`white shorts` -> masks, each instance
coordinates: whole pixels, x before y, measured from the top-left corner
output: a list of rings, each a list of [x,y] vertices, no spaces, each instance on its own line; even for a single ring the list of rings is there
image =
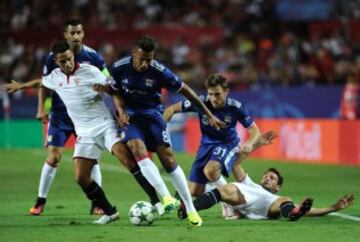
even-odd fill
[[[244,196],[246,203],[241,205],[235,206],[233,207],[236,209],[244,216],[251,219],[268,219],[267,215],[269,211],[270,206],[280,197],[269,192],[257,184],[255,185],[250,185],[236,182],[231,184],[236,186],[240,192]]]
[[[114,144],[121,141],[120,137],[118,137],[118,134],[116,129],[114,128],[110,128],[101,134],[95,137],[88,137],[78,136],[75,144],[75,148],[73,158],[80,157],[90,159],[99,160],[102,152],[105,148],[106,149],[110,152],[112,152],[112,148]]]

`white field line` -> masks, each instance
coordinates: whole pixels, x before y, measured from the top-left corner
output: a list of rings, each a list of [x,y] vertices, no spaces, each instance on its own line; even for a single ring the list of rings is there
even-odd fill
[[[350,215],[340,213],[334,212],[335,213],[331,213],[328,215],[333,216],[340,217],[346,219],[354,221],[356,221],[360,222],[360,217],[358,217]]]
[[[119,163],[118,165],[106,164],[102,164],[100,160],[100,169],[102,170],[114,172],[117,172],[131,176],[131,173],[123,167],[123,166],[119,161],[115,161]],[[45,159],[47,154],[45,150],[43,151],[38,150],[34,150],[33,152],[32,150],[32,154],[38,157],[42,157]],[[72,162],[72,156],[67,154],[63,154],[62,157],[61,162],[65,162],[70,163]],[[166,175],[162,175],[163,180],[169,182],[171,182],[171,178],[170,177]],[[116,160],[115,156],[114,159]]]

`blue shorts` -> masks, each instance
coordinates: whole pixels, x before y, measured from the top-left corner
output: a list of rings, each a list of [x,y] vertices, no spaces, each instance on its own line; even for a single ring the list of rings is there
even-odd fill
[[[50,146],[63,147],[71,135],[74,134],[75,136],[75,129],[73,124],[69,116],[65,113],[55,113],[51,112],[49,120],[48,129],[48,133],[46,141],[46,146]]]
[[[192,182],[199,184],[205,184],[209,182],[204,173],[204,168],[210,160],[217,161],[221,164],[221,172],[224,176],[228,177],[232,170],[233,165],[237,157],[237,153],[239,152],[239,145],[237,141],[233,143],[221,144],[202,144],[199,148],[194,162],[191,168],[189,180]]]
[[[169,134],[167,130],[167,123],[163,120],[161,116],[148,116],[142,115],[144,116],[139,116],[131,117],[129,124],[124,127],[120,129],[120,137],[122,142],[125,143],[130,140],[135,139],[141,139],[145,144],[148,151],[155,152],[157,146],[163,145],[167,146],[171,146],[171,142]]]

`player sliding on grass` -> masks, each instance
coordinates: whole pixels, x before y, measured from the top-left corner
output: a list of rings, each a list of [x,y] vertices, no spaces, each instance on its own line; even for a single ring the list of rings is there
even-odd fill
[[[338,211],[348,207],[352,204],[355,198],[353,194],[344,196],[331,206],[322,208],[312,208],[313,198],[307,198],[299,205],[294,204],[290,197],[285,197],[274,195],[280,190],[283,183],[283,178],[278,170],[274,168],[271,168],[266,171],[261,180],[260,184],[254,183],[242,168],[243,181],[224,185],[209,192],[203,194],[194,200],[194,207],[198,210],[208,209],[220,201],[228,203],[234,207],[236,214],[233,218],[266,219],[276,219],[282,216],[292,221],[297,220],[303,216],[322,216],[332,212]],[[186,218],[186,211],[180,207],[179,214],[180,218]]]
[[[74,154],[75,174],[76,180],[90,200],[104,211],[105,215],[94,223],[105,224],[118,219],[119,214],[106,198],[102,189],[91,177],[91,171],[93,167],[99,159],[102,150],[106,148],[113,154],[131,171],[138,169],[136,179],[145,191],[152,194],[153,196],[157,196],[154,189],[142,175],[126,146],[120,142],[120,138],[117,135],[117,130],[115,122],[110,112],[105,105],[100,95],[92,89],[94,84],[106,84],[107,78],[95,67],[85,64],[80,64],[74,61],[74,54],[70,48],[69,44],[65,42],[56,42],[52,49],[56,64],[60,67],[55,69],[48,75],[42,78],[42,82],[34,83],[34,86],[44,86],[56,92],[64,102],[70,117],[75,127],[77,137]],[[9,92],[19,89],[19,83],[14,82],[5,86]]]

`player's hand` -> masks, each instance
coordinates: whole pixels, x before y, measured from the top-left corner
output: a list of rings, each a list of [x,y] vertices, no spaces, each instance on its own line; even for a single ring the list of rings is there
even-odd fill
[[[5,84],[4,87],[5,91],[7,91],[9,93],[13,93],[19,90],[20,90],[21,84],[18,82],[14,80],[11,80],[11,83]]]
[[[108,87],[104,85],[100,84],[94,84],[93,86],[93,90],[100,93],[102,92],[106,92],[108,91]]]
[[[354,194],[347,194],[341,198],[334,204],[331,207],[336,211],[344,209],[352,205],[355,199],[355,198]]]
[[[120,127],[123,127],[129,124],[129,119],[130,119],[128,114],[126,112],[122,111],[118,111],[119,115],[119,116],[118,120]]]
[[[212,115],[208,117],[209,123],[212,126],[218,130],[221,128],[225,128],[226,124],[215,116],[213,115]]]
[[[240,151],[241,154],[246,156],[250,154],[251,153],[253,149],[253,145],[249,143],[245,142],[247,143],[245,143],[241,146]]]
[[[275,131],[269,130],[271,131],[267,131],[261,135],[259,139],[258,138],[259,145],[268,145],[273,143],[274,141],[278,136],[278,135]]]
[[[44,122],[42,123],[47,123],[49,121],[49,117],[45,110],[41,109],[39,109],[36,115],[36,119],[39,119],[37,120]]]

